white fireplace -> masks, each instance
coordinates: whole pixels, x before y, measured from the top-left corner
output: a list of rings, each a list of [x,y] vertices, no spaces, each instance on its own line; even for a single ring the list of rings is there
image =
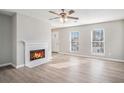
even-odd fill
[[[34,43],[30,42],[24,42],[25,44],[25,66],[30,67],[34,67],[48,62],[48,43],[44,42],[32,42]]]

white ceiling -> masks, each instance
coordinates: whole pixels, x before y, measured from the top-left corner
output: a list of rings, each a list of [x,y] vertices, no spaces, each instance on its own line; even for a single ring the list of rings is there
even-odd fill
[[[74,9],[75,11],[75,13],[70,16],[80,17],[79,18],[79,19],[76,23],[75,20],[69,20],[65,23],[64,24],[60,22],[60,20],[59,19],[53,20],[49,20],[47,19],[55,17],[57,16],[48,12],[48,10],[49,12],[52,9],[22,9],[20,10],[16,9],[12,10],[12,9],[10,10],[3,10],[6,11],[13,12],[17,12],[27,15],[43,20],[48,22],[54,27],[59,27],[74,26],[78,25],[89,24],[103,22],[115,20],[124,19],[124,9],[120,10],[115,9],[113,10],[109,9],[105,10],[99,9],[95,10],[97,9]],[[53,8],[52,11],[58,12],[62,12],[59,10],[55,9],[53,11]]]

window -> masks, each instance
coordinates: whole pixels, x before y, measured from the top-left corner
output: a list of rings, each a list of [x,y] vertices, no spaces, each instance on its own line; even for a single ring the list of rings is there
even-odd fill
[[[70,35],[71,35],[70,46],[70,50],[71,52],[75,52],[79,51],[79,32],[71,32]]]
[[[91,51],[93,55],[104,55],[105,53],[105,41],[104,43],[105,39],[105,38],[104,34],[105,36],[104,31],[103,29],[96,29],[92,31],[91,36]]]

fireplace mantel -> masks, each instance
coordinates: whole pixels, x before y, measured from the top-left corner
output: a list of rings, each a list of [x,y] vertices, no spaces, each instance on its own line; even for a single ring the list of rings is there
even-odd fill
[[[48,43],[46,42],[35,42],[37,41],[33,42],[27,41],[23,41],[25,46],[25,66],[30,67],[34,67],[48,62]],[[43,58],[31,61],[30,58],[30,51],[35,50],[40,50],[41,49],[45,49],[45,58]]]
[[[39,44],[48,45],[48,44],[49,43],[45,42],[40,41],[42,42],[36,41],[22,41],[23,43],[27,45],[31,45],[35,44],[35,45]]]

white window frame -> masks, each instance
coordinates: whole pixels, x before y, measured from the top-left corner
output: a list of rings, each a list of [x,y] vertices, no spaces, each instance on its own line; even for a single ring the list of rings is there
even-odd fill
[[[95,28],[97,29],[93,29],[91,32],[91,55],[101,56],[105,56],[105,30],[102,28]],[[93,49],[92,45],[93,47],[93,42],[103,42],[104,45],[103,50],[104,48],[104,53],[95,53],[94,54]],[[95,31],[96,30],[103,30],[103,41],[93,41],[93,31]]]
[[[80,48],[80,32],[78,31],[72,31],[68,34],[70,34],[70,52],[79,52]],[[71,33],[74,32],[78,32],[79,34],[79,41],[78,39],[79,43],[79,47],[78,51],[72,51],[71,46],[72,48],[71,39]]]

